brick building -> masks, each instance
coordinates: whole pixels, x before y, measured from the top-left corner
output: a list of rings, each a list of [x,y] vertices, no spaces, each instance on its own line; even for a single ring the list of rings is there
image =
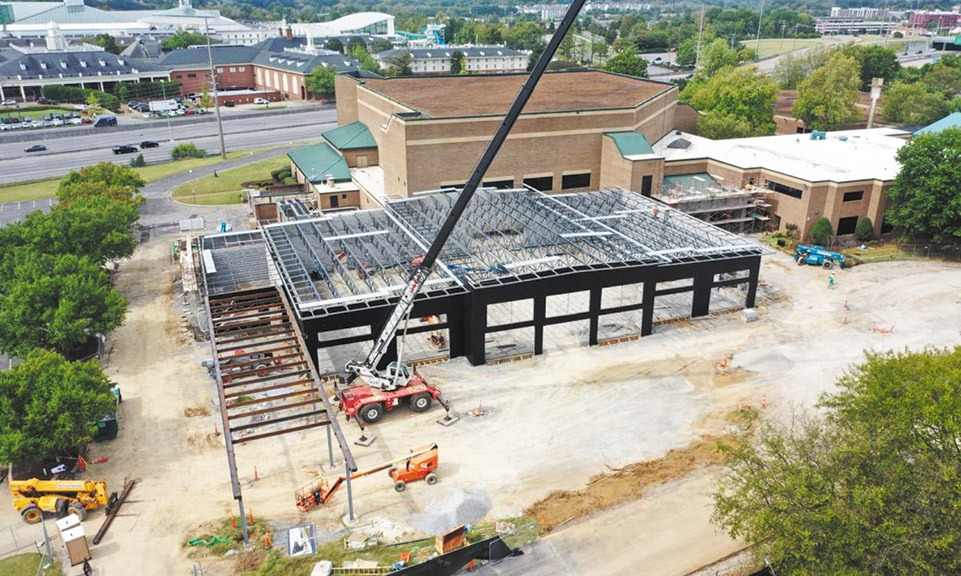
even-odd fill
[[[691,108],[677,105],[678,90],[675,85],[597,71],[546,73],[486,176],[484,185],[503,188],[527,185],[543,192],[582,191],[607,186],[619,186],[649,193],[660,188],[664,160],[651,153],[649,145],[678,127],[694,128]],[[365,192],[363,207],[382,197],[409,197],[413,192],[463,185],[527,75],[501,74],[443,77],[363,78],[343,74],[337,77],[338,123],[349,124],[358,121],[367,127],[377,146],[379,166],[355,170],[354,178]]]

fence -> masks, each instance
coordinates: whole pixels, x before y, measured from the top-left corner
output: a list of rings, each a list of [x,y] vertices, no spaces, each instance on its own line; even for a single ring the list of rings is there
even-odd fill
[[[961,261],[961,247],[942,247],[929,245],[915,244],[902,244],[900,248],[902,252],[920,257],[949,260]]]
[[[43,552],[43,529],[39,523],[31,525],[22,522],[0,528],[0,559],[23,552]],[[48,523],[47,532],[56,556],[60,548],[58,530],[52,523]]]

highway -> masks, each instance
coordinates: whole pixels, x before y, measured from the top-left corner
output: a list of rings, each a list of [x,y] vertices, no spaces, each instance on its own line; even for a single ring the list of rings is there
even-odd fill
[[[158,142],[160,147],[141,150],[147,163],[169,160],[172,147],[178,143],[191,142],[213,154],[219,153],[220,146],[215,122],[196,122],[189,118],[179,118],[171,122],[170,130],[165,121],[157,120],[145,125],[142,130],[115,132],[97,132],[91,127],[76,127],[77,135],[55,135],[44,130],[37,130],[29,142],[0,142],[0,184],[37,180],[64,176],[71,170],[104,161],[126,164],[137,154],[113,155],[112,147],[122,144],[137,144],[145,139]],[[225,118],[223,122],[227,152],[274,145],[289,145],[317,140],[321,132],[336,127],[336,110],[327,108],[308,111],[246,118],[240,115]],[[25,153],[23,148],[36,143],[44,144],[49,149],[45,152]]]

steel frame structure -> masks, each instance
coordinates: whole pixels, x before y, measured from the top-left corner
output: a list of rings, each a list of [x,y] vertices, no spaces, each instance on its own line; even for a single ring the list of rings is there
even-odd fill
[[[692,317],[710,313],[710,289],[747,282],[745,306],[753,306],[761,253],[757,244],[651,199],[619,188],[594,192],[548,195],[526,187],[507,190],[479,189],[440,254],[436,274],[416,300],[411,318],[444,317],[442,324],[411,324],[408,334],[447,329],[450,357],[465,355],[473,365],[485,362],[484,336],[493,332],[533,327],[535,353],[543,351],[543,326],[571,321],[591,320],[590,344],[596,344],[598,319],[605,314],[643,310],[640,336],[652,333],[655,297],[693,291]],[[317,218],[272,224],[233,240],[244,249],[260,240],[260,255],[269,254],[268,273],[252,271],[253,261],[244,261],[233,267],[227,238],[212,238],[218,261],[229,262],[209,282],[216,287],[248,287],[259,282],[282,284],[300,321],[315,360],[319,348],[371,341],[377,334],[415,266],[457,199],[455,191],[436,191],[390,202],[382,209],[327,215]],[[535,319],[491,327],[487,317],[487,306],[527,298],[534,298]],[[545,310],[545,297],[579,290],[591,291],[591,310],[569,316],[551,317]],[[630,306],[601,307],[601,290],[631,284],[643,285],[644,301]],[[384,360],[396,357],[395,344]],[[345,328],[364,327],[345,336]]]

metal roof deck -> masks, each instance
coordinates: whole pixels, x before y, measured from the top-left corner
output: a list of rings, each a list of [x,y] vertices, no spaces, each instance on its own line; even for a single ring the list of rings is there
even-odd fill
[[[549,195],[530,189],[493,190],[480,189],[439,256],[438,267],[419,298],[431,298],[547,277],[636,266],[655,266],[739,256],[762,251],[756,244],[643,196],[620,189],[584,193]],[[261,231],[205,237],[202,246],[216,268],[204,267],[212,290],[283,281],[301,318],[321,316],[391,303],[405,286],[412,268],[411,262],[426,252],[456,198],[456,191],[439,191],[390,202],[385,209],[332,214],[317,218],[267,225]],[[256,267],[266,270],[257,275]]]

